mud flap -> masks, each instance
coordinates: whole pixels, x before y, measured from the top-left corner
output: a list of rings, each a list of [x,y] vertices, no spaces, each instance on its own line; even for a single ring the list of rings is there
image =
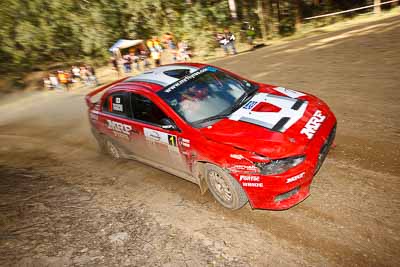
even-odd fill
[[[193,172],[198,179],[198,184],[200,188],[200,191],[202,195],[207,192],[208,188],[208,186],[205,178],[204,169],[204,163],[200,162],[196,162],[194,166],[194,170]]]
[[[206,182],[206,179],[204,177],[200,177],[200,181],[199,185],[200,187],[200,191],[202,195],[207,192],[208,188],[208,186]]]

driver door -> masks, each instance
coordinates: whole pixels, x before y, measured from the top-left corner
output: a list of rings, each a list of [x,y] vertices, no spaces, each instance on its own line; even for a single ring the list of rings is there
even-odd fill
[[[131,93],[132,119],[136,129],[140,129],[146,150],[139,156],[144,157],[149,160],[173,169],[190,174],[190,154],[187,150],[187,145],[183,146],[181,141],[184,134],[177,129],[163,129],[162,127],[168,119],[171,121],[164,111],[159,108],[156,104],[147,97],[138,93]]]

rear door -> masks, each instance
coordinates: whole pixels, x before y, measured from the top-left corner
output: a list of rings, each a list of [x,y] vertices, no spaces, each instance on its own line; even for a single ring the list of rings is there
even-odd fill
[[[98,125],[102,132],[112,139],[122,147],[126,152],[130,152],[131,143],[140,144],[141,139],[139,130],[132,124],[131,116],[132,118],[132,112],[130,102],[130,96],[129,92],[122,90],[120,91],[113,92],[106,96],[105,100],[102,104],[101,111],[99,118]]]

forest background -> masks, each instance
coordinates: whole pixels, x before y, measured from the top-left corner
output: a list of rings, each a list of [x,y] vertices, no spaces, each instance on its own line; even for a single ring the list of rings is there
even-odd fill
[[[51,68],[54,64],[86,61],[104,64],[110,56],[108,49],[119,38],[132,39],[145,39],[171,32],[176,38],[187,40],[197,55],[206,56],[212,53],[218,45],[213,35],[227,27],[237,35],[246,21],[254,27],[258,38],[265,40],[293,34],[305,23],[303,18],[377,3],[381,0],[230,0],[139,0],[1,0],[0,5],[0,74],[20,73]],[[372,11],[368,9],[346,14],[340,17],[332,17],[311,22],[319,25],[328,23],[341,18]],[[397,2],[374,8],[376,12],[397,5]],[[239,41],[246,41],[239,34]]]

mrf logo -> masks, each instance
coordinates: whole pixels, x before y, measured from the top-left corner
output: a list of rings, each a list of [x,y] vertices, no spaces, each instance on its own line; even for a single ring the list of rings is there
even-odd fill
[[[319,129],[322,123],[326,118],[327,117],[321,114],[323,113],[319,110],[317,110],[313,115],[310,120],[309,120],[301,131],[300,133],[306,135],[308,139],[312,139],[317,130]]]
[[[121,123],[109,120],[107,120],[107,127],[112,130],[118,132],[128,135],[129,135],[132,129],[133,128],[129,125],[128,125]]]

